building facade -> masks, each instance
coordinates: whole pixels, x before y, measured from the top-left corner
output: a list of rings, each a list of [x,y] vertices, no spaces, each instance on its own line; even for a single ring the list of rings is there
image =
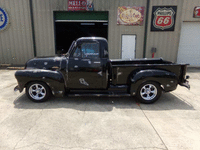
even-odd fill
[[[200,66],[200,46],[199,42],[200,36],[200,18],[198,18],[198,10],[194,11],[195,7],[200,6],[200,1],[196,0],[135,0],[47,0],[22,0],[18,1],[8,0],[0,0],[0,64],[9,64],[18,65],[23,64],[28,60],[34,57],[49,56],[67,52],[71,42],[79,37],[86,36],[101,36],[107,38],[109,46],[109,57],[112,59],[126,59],[159,57],[163,58],[170,61],[182,63],[189,63],[193,66]],[[197,15],[194,18],[194,12]]]

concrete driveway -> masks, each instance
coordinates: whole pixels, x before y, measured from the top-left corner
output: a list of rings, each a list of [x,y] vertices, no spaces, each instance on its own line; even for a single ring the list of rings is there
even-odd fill
[[[29,100],[24,93],[15,93],[13,89],[17,83],[14,77],[14,71],[6,70],[0,70],[0,150],[199,150],[200,148],[200,69],[189,69],[188,73],[191,77],[190,81],[191,89],[190,91],[183,87],[178,87],[176,91],[163,94],[159,101],[151,105],[137,104],[134,98],[129,97],[119,98],[92,97],[58,98],[52,98],[48,101],[44,103],[34,103]]]

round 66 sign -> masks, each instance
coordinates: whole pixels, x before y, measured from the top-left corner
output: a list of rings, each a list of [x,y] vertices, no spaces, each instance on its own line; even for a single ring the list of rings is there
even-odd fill
[[[9,21],[8,15],[6,11],[2,8],[0,6],[0,31],[4,30],[7,26]]]

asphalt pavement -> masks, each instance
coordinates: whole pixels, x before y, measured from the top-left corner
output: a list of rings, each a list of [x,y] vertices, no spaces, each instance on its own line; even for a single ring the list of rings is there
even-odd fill
[[[151,105],[137,103],[135,98],[129,97],[116,98],[96,97],[71,97],[57,98],[53,97],[48,101],[44,103],[34,103],[27,98],[24,91],[21,93],[12,91],[18,83],[14,77],[15,70],[0,70],[0,150],[199,150],[200,148],[200,69],[196,68],[189,68],[187,74],[191,77],[189,80],[191,87],[190,91],[184,87],[178,86],[177,90],[170,93],[163,93],[159,101]]]

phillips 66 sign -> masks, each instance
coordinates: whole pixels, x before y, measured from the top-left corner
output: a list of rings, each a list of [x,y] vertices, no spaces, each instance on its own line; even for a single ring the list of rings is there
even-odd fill
[[[176,18],[177,6],[153,6],[152,13],[151,27],[151,31],[174,31]]]

